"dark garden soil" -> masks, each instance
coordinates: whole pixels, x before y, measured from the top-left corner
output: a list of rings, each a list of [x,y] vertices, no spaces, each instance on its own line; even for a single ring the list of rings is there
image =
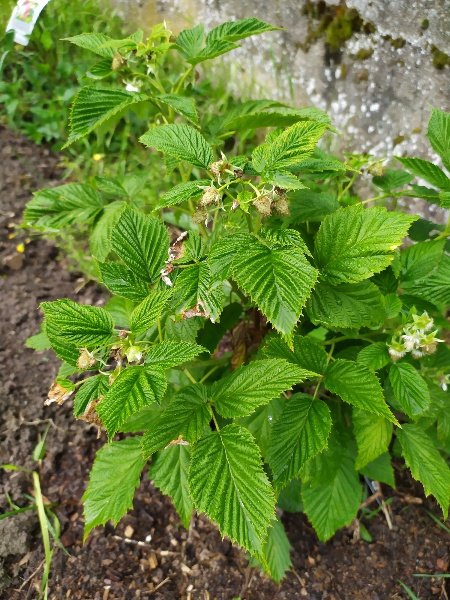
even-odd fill
[[[449,563],[450,536],[433,522],[426,511],[439,515],[436,504],[424,499],[422,490],[398,469],[399,492],[384,488],[385,498],[392,497],[393,529],[389,529],[383,513],[363,522],[373,538],[372,544],[358,539],[356,526],[342,531],[330,542],[321,544],[303,516],[284,514],[283,519],[293,547],[293,569],[279,587],[249,567],[244,553],[231,547],[204,518],[196,518],[189,533],[183,529],[169,501],[156,491],[145,476],[135,501],[135,509],[115,528],[111,526],[95,531],[83,547],[82,542],[82,511],[80,500],[95,452],[102,442],[94,429],[72,418],[70,402],[63,406],[43,406],[47,391],[57,370],[57,361],[48,353],[36,353],[23,347],[25,339],[38,331],[40,317],[37,306],[40,301],[66,296],[85,302],[102,303],[102,292],[93,286],[86,286],[77,294],[81,275],[68,272],[55,249],[44,240],[27,241],[25,233],[15,230],[14,225],[20,222],[21,212],[33,189],[56,183],[61,175],[57,158],[46,149],[37,147],[4,129],[0,129],[0,340],[1,462],[33,467],[31,454],[39,436],[50,423],[47,454],[41,469],[43,494],[54,505],[61,524],[61,539],[68,554],[58,549],[52,564],[50,594],[52,600],[129,600],[139,598],[161,600],[230,600],[237,596],[246,600],[337,599],[342,600],[407,598],[398,581],[411,587],[420,599],[446,598],[450,591],[450,579],[414,578],[415,573],[446,573]],[[0,598],[7,600],[37,599],[43,559],[43,553],[37,518],[34,512],[26,512],[0,522]],[[32,494],[30,476],[22,473],[2,474],[1,490],[23,507],[28,501],[23,494]],[[25,242],[25,253],[16,249],[19,242]],[[6,497],[2,496],[1,507],[7,509]]]

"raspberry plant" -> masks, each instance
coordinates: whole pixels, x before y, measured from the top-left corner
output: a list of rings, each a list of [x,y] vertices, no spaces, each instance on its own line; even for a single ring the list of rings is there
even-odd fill
[[[101,281],[113,295],[105,307],[82,305],[67,299],[43,303],[43,332],[30,343],[43,348],[48,343],[64,362],[49,399],[60,401],[73,393],[75,416],[97,425],[109,438],[97,455],[84,498],[85,534],[109,520],[116,524],[130,507],[145,464],[155,485],[170,496],[186,528],[194,511],[204,513],[278,582],[289,565],[289,544],[276,508],[304,512],[323,541],[355,519],[365,492],[364,481],[373,480],[396,486],[391,458],[402,456],[411,473],[437,501],[446,517],[450,500],[449,348],[443,342],[449,331],[445,313],[450,302],[450,262],[447,227],[379,205],[383,200],[412,196],[449,208],[450,178],[436,165],[422,159],[402,158],[403,169],[385,169],[379,159],[353,154],[340,161],[317,147],[319,140],[335,132],[327,116],[314,108],[297,109],[269,100],[242,101],[220,115],[207,103],[196,106],[198,65],[235,48],[240,39],[277,29],[254,18],[222,24],[205,35],[202,25],[181,32],[175,40],[164,26],[157,26],[146,41],[140,32],[124,40],[112,40],[102,34],[84,34],[68,40],[102,57],[90,71],[112,79],[112,86],[82,88],[73,104],[68,145],[134,107],[153,121],[140,138],[164,173],[171,172],[175,185],[158,195],[158,183],[137,199],[120,178],[107,178],[40,191],[27,207],[26,221],[46,231],[85,220],[91,229],[91,247]],[[427,137],[446,168],[450,168],[450,115],[433,109]],[[374,198],[362,200],[354,190],[362,172],[378,190]],[[412,184],[415,175],[432,186]]]

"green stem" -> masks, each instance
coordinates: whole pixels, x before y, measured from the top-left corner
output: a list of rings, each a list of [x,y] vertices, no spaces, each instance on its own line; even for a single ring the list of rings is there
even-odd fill
[[[183,85],[186,80],[192,73],[194,69],[194,66],[190,66],[188,70],[183,74],[175,85],[172,91],[175,95],[181,91]]]
[[[192,384],[197,384],[197,382],[196,380],[187,368],[185,368],[184,367],[183,372]]]
[[[202,384],[209,378],[209,376],[219,369],[219,366],[217,365],[213,367],[200,379],[199,383]]]
[[[217,431],[220,431],[220,428],[216,419],[213,409],[211,405],[209,405],[209,411],[215,426]]]

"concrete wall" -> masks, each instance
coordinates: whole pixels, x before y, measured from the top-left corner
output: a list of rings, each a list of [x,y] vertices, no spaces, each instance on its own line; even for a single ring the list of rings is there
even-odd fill
[[[244,42],[242,48],[224,57],[230,71],[230,87],[240,93],[252,97],[264,96],[282,99],[300,106],[313,104],[327,110],[343,134],[336,143],[348,151],[368,151],[381,155],[400,154],[405,151],[431,155],[423,136],[431,105],[450,111],[450,0],[347,0],[346,5],[332,0],[324,2],[301,0],[161,0],[114,0],[130,19],[144,27],[164,18],[175,31],[201,21],[209,28],[224,20],[254,16],[284,27],[286,31],[270,33]]]

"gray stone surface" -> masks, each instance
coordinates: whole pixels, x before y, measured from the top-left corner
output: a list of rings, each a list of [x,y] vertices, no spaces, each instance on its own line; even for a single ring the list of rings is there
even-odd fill
[[[114,0],[131,19],[143,27],[165,18],[174,31],[201,21],[209,28],[224,20],[254,16],[284,27],[285,31],[268,33],[260,37],[244,41],[241,48],[216,63],[215,70],[227,69],[231,90],[247,97],[274,97],[300,106],[313,104],[327,110],[342,135],[336,138],[335,145],[348,151],[366,151],[382,156],[406,153],[433,157],[424,136],[431,105],[450,111],[450,66],[438,70],[432,63],[432,45],[450,55],[450,0],[347,0],[347,7],[356,9],[363,20],[371,22],[376,31],[372,33],[356,33],[340,47],[340,56],[330,60],[323,37],[311,44],[308,51],[302,48],[308,33],[318,23],[304,14],[305,0],[247,0],[143,0]],[[365,61],[354,58],[360,50],[373,52]],[[337,6],[336,0],[327,0],[328,6]],[[392,39],[401,39],[400,44],[392,44]]]

